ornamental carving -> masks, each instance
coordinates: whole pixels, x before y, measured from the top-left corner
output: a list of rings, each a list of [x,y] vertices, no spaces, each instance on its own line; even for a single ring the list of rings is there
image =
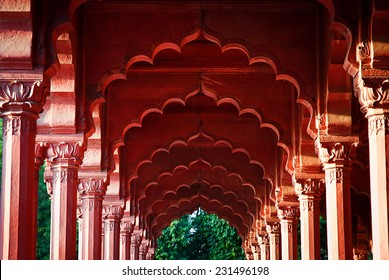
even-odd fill
[[[13,81],[9,84],[6,84],[0,87],[0,104],[2,105],[6,103],[11,103],[34,102],[40,102],[43,96],[42,95],[41,90],[36,90],[37,87],[40,87],[41,81],[22,82],[18,81]]]
[[[314,209],[314,201],[310,200],[303,200],[302,203],[302,210],[303,212],[308,211],[313,211]]]
[[[279,234],[280,230],[280,223],[278,222],[274,222],[270,223],[267,223],[266,225],[266,229],[269,235],[270,234]]]
[[[96,200],[84,199],[82,203],[83,203],[83,208],[84,212],[87,211],[98,210],[102,209],[102,201],[100,200]]]
[[[36,143],[35,146],[35,165],[38,169],[43,165],[45,156],[44,154],[44,150],[45,144],[43,143]]]
[[[273,245],[278,245],[280,244],[280,240],[279,236],[275,235],[277,236],[270,236],[270,244]]]
[[[298,219],[300,215],[300,211],[299,207],[295,207],[290,206],[286,207],[282,207],[278,209],[278,215],[279,219],[284,220],[298,220]]]
[[[349,162],[350,161],[355,157],[356,149],[358,143],[349,143],[345,144],[339,143],[334,143],[336,144],[331,144],[329,148],[320,147],[319,151],[319,155],[322,162],[323,163]]]
[[[389,117],[387,116],[373,116],[368,118],[368,124],[369,132],[369,136],[376,135],[381,132],[385,132],[385,134],[388,134],[389,130]]]
[[[105,232],[113,232],[117,227],[117,223],[116,221],[106,220],[104,222],[104,228]]]
[[[8,116],[4,118],[3,125],[3,137],[5,137],[9,135],[18,135],[27,134],[31,131],[35,131],[36,127],[35,120],[34,122],[31,118],[16,116],[18,117],[10,117]]]
[[[361,107],[362,112],[366,113],[369,108],[373,108],[378,105],[389,104],[389,80],[384,78],[367,78],[362,80],[360,75],[354,78],[354,83],[355,93],[359,100]]]
[[[359,48],[358,46],[360,58],[363,60],[370,57],[371,52],[370,50],[370,46],[369,42],[365,40],[366,41],[361,42]]]
[[[52,199],[53,191],[53,189],[52,178],[45,178],[45,181],[48,195],[50,196],[50,200]]]
[[[61,142],[57,144],[49,143],[48,144],[48,150],[47,152],[49,160],[53,162],[54,163],[59,162],[62,160],[66,160],[78,165],[80,165],[82,161],[84,155],[85,147],[84,143],[80,142],[74,143],[73,144],[65,142]]]
[[[114,205],[105,205],[107,206],[103,206],[103,217],[108,220],[119,220],[122,218],[123,214],[123,208],[122,206]]]
[[[132,222],[128,221],[122,221],[120,225],[121,231],[124,232],[132,233],[132,232],[134,228],[134,224]]]
[[[297,184],[296,187],[296,191],[298,195],[300,195],[321,196],[324,191],[325,185],[325,180],[323,179],[308,179],[301,183],[302,184]]]
[[[289,221],[287,222],[282,223],[282,232],[288,234],[288,233],[292,233],[293,231],[293,223]]]
[[[74,182],[73,183],[77,180],[78,174],[77,170],[76,170],[65,168],[56,167],[52,169],[53,177],[53,184],[62,184],[70,182]]]
[[[134,247],[138,247],[140,244],[142,237],[140,235],[136,234],[137,235],[132,235],[131,238],[131,246]]]
[[[104,179],[97,179],[89,178],[87,179],[80,179],[80,181],[78,185],[78,190],[81,196],[86,196],[90,195],[99,196],[104,196],[106,192],[107,188],[106,183]]]
[[[341,168],[333,168],[326,170],[326,178],[327,182],[331,184],[334,182],[339,183],[343,183],[343,169]]]
[[[260,246],[265,246],[269,245],[269,237],[267,236],[260,236]]]

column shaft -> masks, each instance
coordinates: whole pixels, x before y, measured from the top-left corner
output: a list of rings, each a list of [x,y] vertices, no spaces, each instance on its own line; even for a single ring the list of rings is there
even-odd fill
[[[106,184],[103,179],[95,179],[89,178],[80,180],[79,191],[82,202],[83,219],[82,220],[83,224],[82,237],[82,259],[87,260],[96,260],[101,259],[101,247],[102,237],[101,233],[102,223],[102,203],[106,190]]]
[[[373,259],[378,260],[389,259],[389,203],[388,171],[389,169],[389,112],[376,109],[370,109],[367,115],[369,127],[369,146],[370,168],[370,186],[372,221]]]
[[[104,220],[104,260],[119,260],[120,231],[120,224],[123,213],[123,208],[120,206],[115,206],[112,205],[108,206],[104,206],[104,211],[106,214]]]
[[[270,260],[270,254],[269,241],[269,237],[266,235],[264,235],[260,237],[260,246],[261,260]]]
[[[281,248],[282,260],[297,260],[297,229],[299,214],[299,207],[280,207],[278,215],[280,219],[281,227]]]
[[[280,223],[278,222],[273,222],[271,223],[267,223],[266,227],[268,234],[269,238],[270,250],[270,260],[280,260]]]
[[[56,144],[49,143],[48,157],[51,162],[51,170],[53,175],[52,184],[52,190],[51,237],[50,257],[54,260],[77,259],[76,248],[76,233],[77,211],[77,197],[78,171],[84,151],[82,143],[71,144],[63,142]]]
[[[39,86],[39,82],[10,82],[2,83],[0,89],[0,104],[1,116],[3,119],[3,148],[2,177],[0,219],[1,230],[0,231],[0,243],[1,259],[36,259],[37,207],[37,195],[36,172],[34,167],[36,128],[36,120],[41,109],[41,102],[43,99],[43,91]]]
[[[351,214],[350,178],[350,168],[349,164],[331,163],[324,164],[324,168],[326,175],[326,191],[327,225],[328,258],[331,260],[338,260],[353,259],[352,237]]]

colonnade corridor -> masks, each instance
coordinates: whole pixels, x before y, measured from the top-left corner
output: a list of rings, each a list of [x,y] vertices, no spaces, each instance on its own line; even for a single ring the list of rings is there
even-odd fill
[[[33,260],[39,258],[54,260],[148,260],[156,259],[157,240],[173,221],[200,208],[223,219],[234,228],[241,241],[244,258],[248,260],[389,260],[389,144],[389,0],[208,0],[17,0],[2,0],[0,6],[0,117],[2,121],[2,165],[0,207],[0,260]]]

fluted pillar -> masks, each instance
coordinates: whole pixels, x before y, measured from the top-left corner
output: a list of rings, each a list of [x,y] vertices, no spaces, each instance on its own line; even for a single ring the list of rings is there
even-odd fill
[[[73,143],[63,142],[57,143],[48,143],[48,159],[51,163],[52,181],[52,186],[53,192],[52,196],[51,231],[52,234],[51,239],[50,258],[54,260],[77,259],[76,248],[76,234],[77,200],[78,170],[82,162],[84,151],[84,147],[82,142]]]
[[[102,217],[102,206],[103,200],[107,187],[104,179],[88,178],[82,178],[79,183],[78,188],[82,204],[83,217],[82,246],[82,254],[81,258],[85,260],[94,260],[101,259],[101,243],[102,235],[101,237]]]
[[[270,251],[270,260],[280,260],[280,223],[278,222],[266,222],[266,229],[269,237]]]
[[[108,205],[104,207],[104,214],[103,212],[104,218],[104,260],[119,260],[120,231],[120,224],[123,214],[123,207],[120,205]]]
[[[295,186],[295,191],[299,198],[300,206],[300,218],[301,240],[301,260],[320,260],[320,203],[321,197],[324,191],[325,183],[324,179],[324,175],[319,174],[318,176],[312,176],[312,178],[304,179],[298,179]]]
[[[352,232],[351,200],[350,187],[351,166],[352,162],[350,154],[353,154],[353,144],[348,144],[336,143],[332,145],[326,144],[329,156],[323,160],[323,168],[325,172],[326,191],[327,231],[328,257],[331,260],[349,260],[353,259]]]
[[[261,260],[270,260],[270,254],[269,239],[268,235],[261,235],[259,238],[260,244],[260,248]]]
[[[124,217],[120,225],[121,230],[120,231],[120,260],[128,260],[132,257],[130,257],[131,242],[131,235],[133,231],[134,225],[130,220],[124,220]]]
[[[282,244],[281,248],[282,260],[297,260],[298,243],[297,240],[297,229],[300,212],[299,207],[293,206],[282,206],[284,207],[279,207],[278,216],[280,220],[281,228],[281,244]]]
[[[36,181],[36,171],[34,167],[36,128],[36,121],[42,109],[43,103],[45,98],[43,89],[35,78],[21,81],[0,81],[0,116],[3,120],[3,150],[2,173],[1,201],[0,210],[0,243],[1,259],[36,259],[36,254],[37,198],[38,193]]]

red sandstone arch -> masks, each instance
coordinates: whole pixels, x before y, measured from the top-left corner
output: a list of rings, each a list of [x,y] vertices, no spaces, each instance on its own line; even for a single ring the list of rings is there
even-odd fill
[[[169,159],[170,160],[166,163],[168,167],[169,162],[175,162],[173,155],[175,151],[179,148],[184,147],[188,147],[187,151],[191,148],[194,150],[202,147],[202,145],[206,145],[201,138],[207,138],[210,145],[216,148],[221,147],[225,147],[231,150],[231,154],[242,154],[247,157],[247,162],[249,165],[253,165],[257,166],[262,169],[264,174],[263,177],[265,179],[270,179],[270,175],[266,175],[270,170],[264,162],[265,161],[252,159],[250,153],[246,149],[242,148],[234,148],[231,143],[226,140],[222,140],[214,139],[210,136],[205,133],[202,129],[200,132],[188,137],[186,140],[184,138],[183,140],[179,139],[175,140],[165,148],[159,147],[152,151],[149,158],[141,160],[137,163],[136,168],[133,172],[129,174],[129,182],[139,177],[138,174],[141,168],[145,165],[149,165],[153,163],[153,159],[162,154],[166,154]],[[201,151],[202,158],[207,158],[206,151]],[[133,152],[141,154],[142,148],[140,148]],[[201,141],[198,146],[196,145],[196,141]],[[193,142],[194,146],[191,146]]]
[[[260,195],[264,192],[259,193],[257,189],[253,187],[250,183],[244,181],[238,174],[232,173],[227,173],[219,167],[214,167],[208,171],[204,170],[199,171],[197,170],[187,170],[184,168],[180,168],[180,170],[172,173],[162,175],[157,181],[149,183],[147,186],[136,192],[137,197],[136,200],[140,202],[142,200],[146,200],[145,207],[151,209],[155,204],[157,197],[164,197],[169,193],[177,194],[180,188],[193,184],[192,182],[203,181],[207,182],[210,188],[214,186],[221,186],[225,193],[230,192],[237,196],[240,199],[245,199],[245,203],[248,208],[252,210],[254,215],[258,209],[252,202],[256,201],[262,204],[263,199]],[[235,177],[238,180],[234,180]]]
[[[151,224],[152,231],[156,236],[160,236],[162,229],[169,225],[172,220],[180,218],[182,215],[191,213],[201,205],[201,208],[208,213],[216,214],[220,218],[226,219],[229,223],[237,229],[239,235],[243,240],[245,235],[246,236],[248,228],[242,224],[243,222],[240,217],[236,216],[229,207],[223,206],[217,201],[213,200],[209,201],[203,198],[201,201],[199,198],[190,201],[188,200],[183,200],[180,204],[172,206],[166,214],[162,214]]]

